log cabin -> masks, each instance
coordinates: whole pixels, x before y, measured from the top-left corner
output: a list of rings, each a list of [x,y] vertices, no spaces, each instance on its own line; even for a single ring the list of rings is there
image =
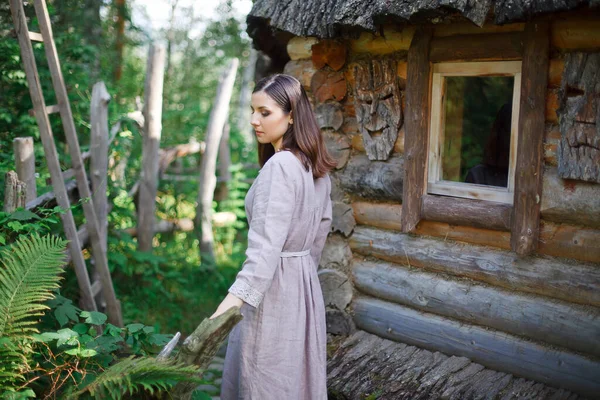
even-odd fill
[[[600,398],[600,8],[596,1],[523,0],[499,1],[423,0],[389,2],[370,0],[256,0],[247,19],[247,30],[261,56],[256,77],[279,71],[295,76],[309,93],[324,139],[338,162],[332,176],[333,224],[319,267],[332,344],[328,368],[329,391],[331,399],[470,398]]]

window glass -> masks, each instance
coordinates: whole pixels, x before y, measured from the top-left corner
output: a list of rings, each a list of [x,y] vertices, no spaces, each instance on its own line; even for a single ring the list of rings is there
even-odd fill
[[[442,180],[503,187],[507,187],[511,137],[511,118],[514,80],[514,76],[478,77],[473,76],[461,77],[446,76],[445,83],[442,130],[443,137]]]

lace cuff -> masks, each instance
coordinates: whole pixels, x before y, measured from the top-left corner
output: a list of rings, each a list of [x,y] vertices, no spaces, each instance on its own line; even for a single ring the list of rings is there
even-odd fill
[[[253,288],[245,282],[237,279],[229,289],[228,292],[236,296],[253,307],[257,308],[262,300],[263,296],[261,293]]]

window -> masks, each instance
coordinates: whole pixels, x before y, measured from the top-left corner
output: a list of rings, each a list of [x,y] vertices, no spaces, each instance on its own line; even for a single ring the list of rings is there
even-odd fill
[[[521,80],[521,61],[507,61],[503,62],[482,62],[438,63],[433,65],[428,168],[427,193],[492,201],[509,204],[513,204],[514,184],[518,130],[518,120]]]

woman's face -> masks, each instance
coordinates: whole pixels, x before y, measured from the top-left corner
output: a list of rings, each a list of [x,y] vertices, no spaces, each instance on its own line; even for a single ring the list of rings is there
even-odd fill
[[[262,144],[266,144],[271,143],[274,147],[276,151],[280,149],[284,134],[287,130],[291,119],[291,114],[286,114],[282,108],[267,94],[263,91],[259,91],[252,94],[251,101],[251,107],[252,111],[251,118],[251,124],[255,131],[258,142]]]

